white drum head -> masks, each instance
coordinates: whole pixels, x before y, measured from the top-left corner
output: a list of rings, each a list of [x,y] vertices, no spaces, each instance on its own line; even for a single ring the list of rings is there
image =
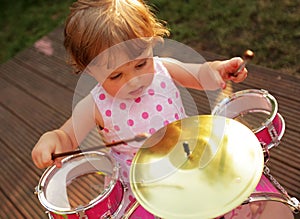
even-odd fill
[[[115,167],[115,163],[109,156],[104,153],[98,152],[88,152],[75,155],[73,155],[62,160],[62,167],[60,168],[53,166],[47,169],[41,179],[38,188],[38,196],[42,205],[52,212],[59,213],[75,213],[78,206],[82,206],[88,208],[92,206],[97,201],[98,201],[110,191],[114,184],[118,176],[118,172]]]

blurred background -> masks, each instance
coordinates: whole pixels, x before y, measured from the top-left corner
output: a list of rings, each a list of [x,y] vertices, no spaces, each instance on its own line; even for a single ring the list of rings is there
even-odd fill
[[[167,21],[167,24],[171,31],[171,38],[188,45],[198,51],[203,50],[215,53],[226,57],[241,56],[246,49],[252,49],[255,53],[255,57],[251,63],[278,70],[285,73],[295,75],[300,77],[300,18],[299,14],[300,10],[300,0],[261,0],[247,1],[233,0],[229,1],[225,0],[217,0],[213,1],[209,0],[153,0],[147,1],[153,8],[160,19]],[[6,61],[22,50],[30,46],[37,40],[59,26],[63,25],[69,6],[74,0],[20,0],[12,2],[8,0],[1,0],[0,23],[0,64]]]

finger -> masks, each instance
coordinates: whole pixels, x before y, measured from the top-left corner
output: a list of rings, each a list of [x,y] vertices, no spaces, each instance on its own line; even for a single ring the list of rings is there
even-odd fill
[[[248,74],[248,72],[246,68],[244,68],[243,71],[239,72],[236,76],[231,76],[230,79],[231,80],[235,82],[241,82],[247,78]]]
[[[51,158],[51,154],[47,151],[48,152],[44,151],[41,156],[41,164],[44,168],[45,167],[49,166],[53,164],[53,162]]]
[[[45,168],[51,165],[52,164],[51,160],[50,162],[46,162],[40,158],[35,161],[34,162],[37,167],[41,169]]]
[[[243,63],[243,59],[239,57],[235,57],[233,58],[232,58],[224,63],[223,68],[226,73],[230,75],[231,74],[236,72]],[[244,68],[241,69],[241,70],[242,71]]]
[[[62,164],[61,159],[55,159],[54,163],[57,168],[61,168],[62,166]]]
[[[61,168],[62,166],[62,161],[63,157],[58,157],[54,159],[53,160],[54,165],[58,168]],[[56,148],[56,151],[55,149],[54,154],[59,154],[63,152],[63,149],[62,151],[60,146],[59,144]],[[52,158],[52,153],[51,155],[51,160]]]
[[[39,166],[41,166],[39,161],[33,158],[34,159],[32,159],[35,166],[39,168],[42,168]]]
[[[41,169],[45,167],[44,162],[43,164],[42,154],[37,151],[38,150],[33,150],[32,153],[32,158],[33,162],[35,165],[37,167]]]

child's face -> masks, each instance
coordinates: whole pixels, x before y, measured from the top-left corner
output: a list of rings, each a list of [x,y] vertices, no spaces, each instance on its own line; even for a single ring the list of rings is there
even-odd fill
[[[124,99],[129,98],[135,98],[141,95],[146,88],[150,85],[153,79],[154,68],[153,63],[153,58],[143,58],[141,59],[133,60],[119,67],[112,72],[105,80],[102,85],[106,92],[112,96],[115,97]]]
[[[87,67],[87,73],[94,77],[99,82],[109,95],[122,99],[129,99],[138,97],[142,95],[144,90],[152,83],[154,71],[153,57],[152,38],[141,39],[134,39],[117,44],[101,52]]]

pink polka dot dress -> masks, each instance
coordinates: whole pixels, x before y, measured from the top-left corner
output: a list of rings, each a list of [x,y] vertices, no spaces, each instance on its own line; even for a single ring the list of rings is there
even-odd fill
[[[134,99],[118,99],[111,96],[104,90],[102,86],[98,84],[91,92],[95,102],[102,116],[104,122],[104,126],[100,133],[106,142],[112,142],[131,138],[140,133],[145,133],[152,134],[164,126],[172,122],[186,117],[179,91],[168,72],[158,57],[154,57],[153,60],[155,72],[151,85],[145,89],[142,95]],[[134,199],[129,183],[129,175],[131,163],[134,156],[143,142],[132,142],[111,148],[110,154],[120,165],[120,178],[127,186],[129,190],[126,192],[125,203],[128,203]]]

